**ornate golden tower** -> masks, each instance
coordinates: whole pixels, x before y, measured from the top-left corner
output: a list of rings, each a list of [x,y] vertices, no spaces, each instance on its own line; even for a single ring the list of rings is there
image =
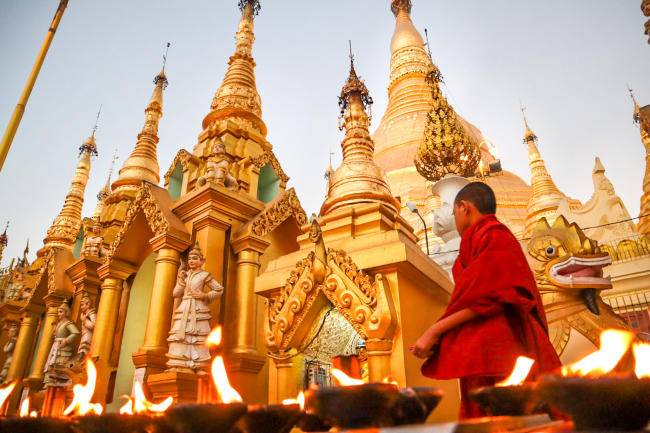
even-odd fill
[[[529,164],[531,172],[531,183],[532,193],[528,205],[528,215],[526,221],[526,233],[531,233],[537,222],[544,216],[551,222],[555,220],[557,207],[565,196],[558,188],[555,184],[547,169],[544,161],[537,146],[538,139],[536,135],[529,127],[527,120],[524,115],[525,131],[523,141],[528,147]]]
[[[80,155],[70,188],[66,196],[64,204],[60,212],[48,230],[46,238],[44,240],[44,248],[39,252],[39,256],[45,253],[45,249],[52,247],[61,247],[71,251],[78,236],[82,221],[82,210],[84,199],[85,188],[88,181],[91,164],[90,161],[91,155],[97,155],[97,147],[93,131],[93,134],[85,140],[79,149]]]
[[[643,144],[645,149],[645,172],[643,182],[643,191],[640,203],[640,217],[638,225],[638,230],[641,235],[650,235],[650,105],[640,107],[630,89],[634,105],[634,121],[639,125],[641,138]]]
[[[0,268],[2,263],[3,255],[5,249],[8,244],[8,240],[7,231],[9,225],[9,221],[7,223],[4,230],[2,234],[0,234]]]
[[[339,104],[344,122],[345,136],[341,144],[343,159],[341,165],[329,175],[327,197],[321,208],[320,215],[325,215],[336,209],[360,203],[382,203],[387,205],[395,211],[399,210],[400,204],[392,195],[383,171],[375,162],[373,157],[374,143],[370,137],[369,128],[370,120],[366,110],[373,102],[363,81],[358,77],[354,67],[354,58],[350,53],[350,67],[349,76],[339,96]]]

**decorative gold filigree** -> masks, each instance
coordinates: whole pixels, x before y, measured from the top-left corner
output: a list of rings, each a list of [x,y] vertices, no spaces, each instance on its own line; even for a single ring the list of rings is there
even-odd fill
[[[125,236],[138,213],[142,211],[149,226],[154,235],[158,235],[167,232],[169,228],[169,224],[157,202],[153,197],[149,186],[146,184],[140,187],[136,196],[127,209],[124,221],[112,244],[104,262],[109,263],[112,259],[115,253],[124,240]]]
[[[307,216],[293,188],[285,191],[262,212],[255,217],[251,223],[251,229],[252,233],[258,236],[264,236],[272,231],[288,218],[292,215],[301,226],[307,223]]]
[[[270,164],[274,171],[276,175],[280,180],[281,186],[285,187],[289,180],[289,176],[285,173],[275,155],[270,149],[259,156],[250,158],[251,164],[260,169],[269,164]]]
[[[167,185],[169,184],[171,177],[178,164],[182,165],[183,171],[189,170],[190,160],[198,160],[198,158],[195,158],[191,153],[184,149],[179,150],[171,164],[164,176],[164,184]]]

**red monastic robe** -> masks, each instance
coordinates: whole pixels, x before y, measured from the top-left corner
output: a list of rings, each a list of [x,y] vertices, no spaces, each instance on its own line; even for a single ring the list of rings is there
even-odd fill
[[[481,316],[443,334],[433,354],[424,364],[421,370],[425,376],[437,379],[465,378],[478,376],[504,378],[510,374],[519,355],[527,356],[535,360],[530,379],[541,373],[556,369],[562,364],[549,340],[547,324],[542,302],[532,273],[519,243],[507,227],[499,222],[495,215],[486,215],[465,231],[461,239],[459,255],[453,267],[455,287],[448,306],[442,318],[464,309],[469,309]]]

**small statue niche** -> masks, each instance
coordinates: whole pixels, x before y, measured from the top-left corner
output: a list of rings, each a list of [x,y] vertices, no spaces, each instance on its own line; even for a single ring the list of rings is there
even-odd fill
[[[100,258],[106,256],[108,251],[104,246],[104,238],[102,235],[102,228],[101,224],[98,220],[94,220],[90,231],[85,237],[82,249],[82,257],[95,257]]]
[[[96,321],[97,314],[92,300],[86,292],[82,296],[80,303],[80,314],[81,336],[77,352],[77,361],[83,361],[90,350],[91,343]]]
[[[239,185],[236,178],[230,173],[231,168],[233,164],[229,156],[226,151],[224,143],[220,141],[216,141],[213,145],[210,155],[208,157],[206,164],[206,171],[204,176],[200,177],[197,182],[198,186],[202,186],[209,182],[227,188],[228,190],[237,191],[239,190]]]
[[[205,344],[206,337],[211,331],[210,321],[212,317],[209,304],[221,297],[223,293],[223,286],[208,272],[202,269],[205,259],[197,243],[189,252],[187,262],[187,271],[184,265],[179,270],[177,277],[177,282],[173,290],[173,298],[179,302],[173,313],[171,329],[168,336],[169,347],[167,355],[167,363],[168,371],[178,371],[205,374],[211,359],[209,351]]]

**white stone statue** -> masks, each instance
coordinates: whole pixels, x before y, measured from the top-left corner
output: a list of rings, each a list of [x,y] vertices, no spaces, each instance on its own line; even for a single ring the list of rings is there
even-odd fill
[[[456,175],[447,175],[433,185],[432,192],[440,197],[442,206],[434,211],[434,215],[433,232],[443,240],[444,244],[434,247],[433,256],[434,261],[447,271],[451,279],[451,270],[458,254],[461,239],[456,229],[453,213],[454,203],[455,197],[462,188],[470,182],[467,179]]]
[[[8,339],[4,346],[2,350],[5,354],[5,360],[1,371],[0,372],[0,385],[6,381],[10,366],[13,358],[13,354],[17,340],[18,330],[17,326],[13,325],[8,328]]]
[[[209,364],[211,357],[208,349],[205,344],[205,340],[211,329],[210,323],[211,315],[209,304],[222,296],[224,290],[222,285],[208,272],[201,268],[205,260],[197,243],[189,252],[187,262],[189,270],[182,269],[178,271],[177,282],[173,290],[173,298],[181,299],[172,316],[172,324],[168,339],[169,347],[167,355],[167,363],[168,371],[181,371],[199,373],[204,373]]]
[[[101,233],[102,231],[102,227],[99,221],[95,221],[91,228],[91,232],[86,235],[82,249],[82,255],[85,257],[106,257],[107,251],[104,245],[104,239]]]
[[[80,304],[81,337],[77,351],[77,356],[78,360],[83,360],[90,350],[91,343],[96,321],[96,311],[90,298],[87,293],[84,293],[81,299]]]
[[[54,331],[54,340],[52,345],[44,368],[45,376],[44,383],[45,387],[60,386],[68,386],[71,378],[57,370],[61,367],[66,367],[73,357],[75,345],[80,332],[76,325],[69,318],[70,312],[70,308],[67,303],[63,302],[57,309],[58,320],[56,323]]]
[[[236,191],[240,189],[237,180],[230,172],[232,163],[225,149],[225,145],[220,141],[216,141],[212,147],[212,151],[206,163],[206,171],[205,175],[198,179],[198,185],[202,186],[208,182],[211,182],[226,187],[227,189]]]

